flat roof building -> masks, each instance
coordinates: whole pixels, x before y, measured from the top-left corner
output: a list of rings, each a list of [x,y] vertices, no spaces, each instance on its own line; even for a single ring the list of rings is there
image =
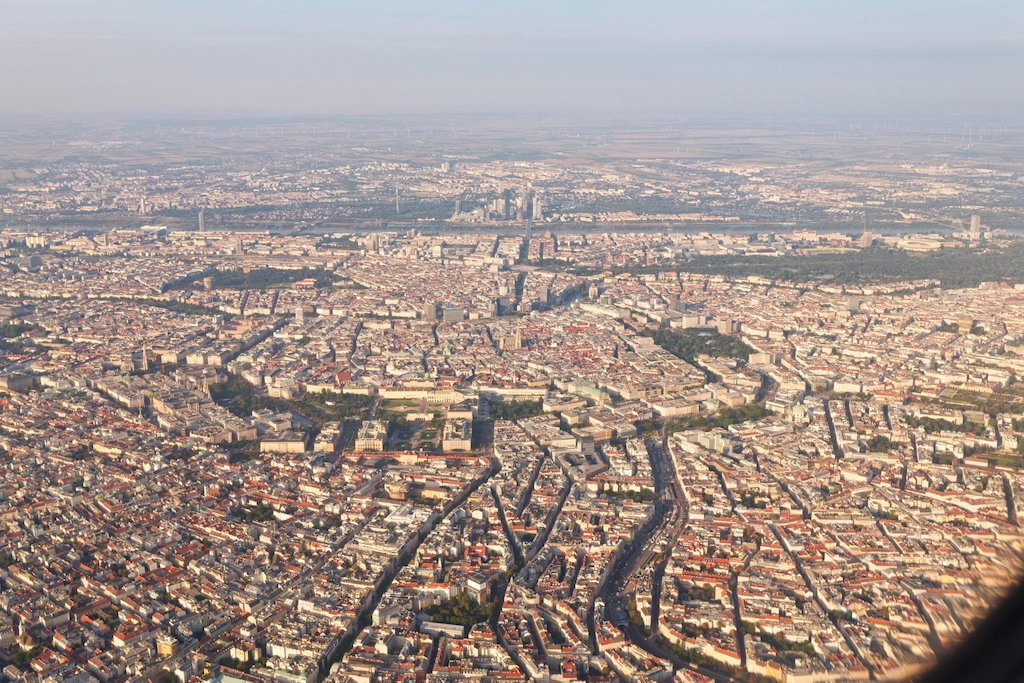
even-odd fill
[[[472,424],[471,420],[458,419],[450,419],[445,422],[442,441],[442,447],[444,451],[468,451],[472,449]]]
[[[383,452],[387,436],[387,425],[385,421],[373,421],[364,421],[356,437],[355,444],[355,450],[361,452]]]

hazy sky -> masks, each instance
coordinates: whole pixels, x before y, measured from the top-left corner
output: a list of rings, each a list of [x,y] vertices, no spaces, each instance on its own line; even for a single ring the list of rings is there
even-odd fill
[[[919,116],[966,114],[1018,119],[1024,99],[1024,2],[975,0],[631,1],[524,0],[499,3],[482,0],[379,0],[375,2],[234,0],[0,0],[0,113],[147,113],[356,114],[442,112],[668,112],[689,115],[814,116],[818,115]]]

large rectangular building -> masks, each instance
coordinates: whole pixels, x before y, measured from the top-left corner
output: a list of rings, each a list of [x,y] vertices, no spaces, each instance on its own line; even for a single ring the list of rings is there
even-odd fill
[[[380,421],[364,421],[356,437],[355,444],[355,451],[360,452],[383,452],[387,437],[387,426],[386,422]]]
[[[472,450],[472,421],[461,419],[450,419],[445,422],[442,440],[442,447],[444,451],[467,451]]]
[[[444,308],[443,311],[442,318],[444,322],[459,322],[465,320],[465,310],[462,308],[450,307],[452,308]]]
[[[284,432],[268,435],[260,442],[260,452],[289,453],[301,453],[307,450],[308,442],[308,435],[302,432],[294,432],[289,429]]]

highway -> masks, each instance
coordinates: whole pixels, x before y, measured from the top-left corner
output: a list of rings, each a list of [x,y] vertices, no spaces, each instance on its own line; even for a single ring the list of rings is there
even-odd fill
[[[645,442],[649,452],[658,499],[651,519],[641,529],[633,543],[621,554],[608,578],[597,595],[605,601],[607,619],[621,627],[627,640],[651,655],[671,662],[674,670],[688,668],[722,683],[733,681],[730,677],[686,662],[656,636],[649,637],[628,617],[626,607],[631,593],[624,588],[633,575],[648,564],[658,544],[662,544],[663,552],[654,565],[655,577],[652,587],[652,623],[656,624],[660,611],[660,584],[676,538],[688,520],[688,510],[663,433],[660,439],[649,439]],[[594,640],[596,616],[593,607],[588,615],[592,652],[597,652]]]

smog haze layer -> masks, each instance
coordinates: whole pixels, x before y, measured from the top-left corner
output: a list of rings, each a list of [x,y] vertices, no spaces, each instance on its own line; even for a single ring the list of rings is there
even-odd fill
[[[1024,97],[1014,85],[1024,77],[1024,6],[1008,1],[862,2],[849,5],[788,0],[779,3],[735,2],[525,2],[500,6],[456,0],[433,2],[229,2],[89,0],[0,1],[0,81],[5,85],[0,114],[335,115],[446,112],[620,113],[653,112],[714,116],[1003,116],[1019,109]]]

